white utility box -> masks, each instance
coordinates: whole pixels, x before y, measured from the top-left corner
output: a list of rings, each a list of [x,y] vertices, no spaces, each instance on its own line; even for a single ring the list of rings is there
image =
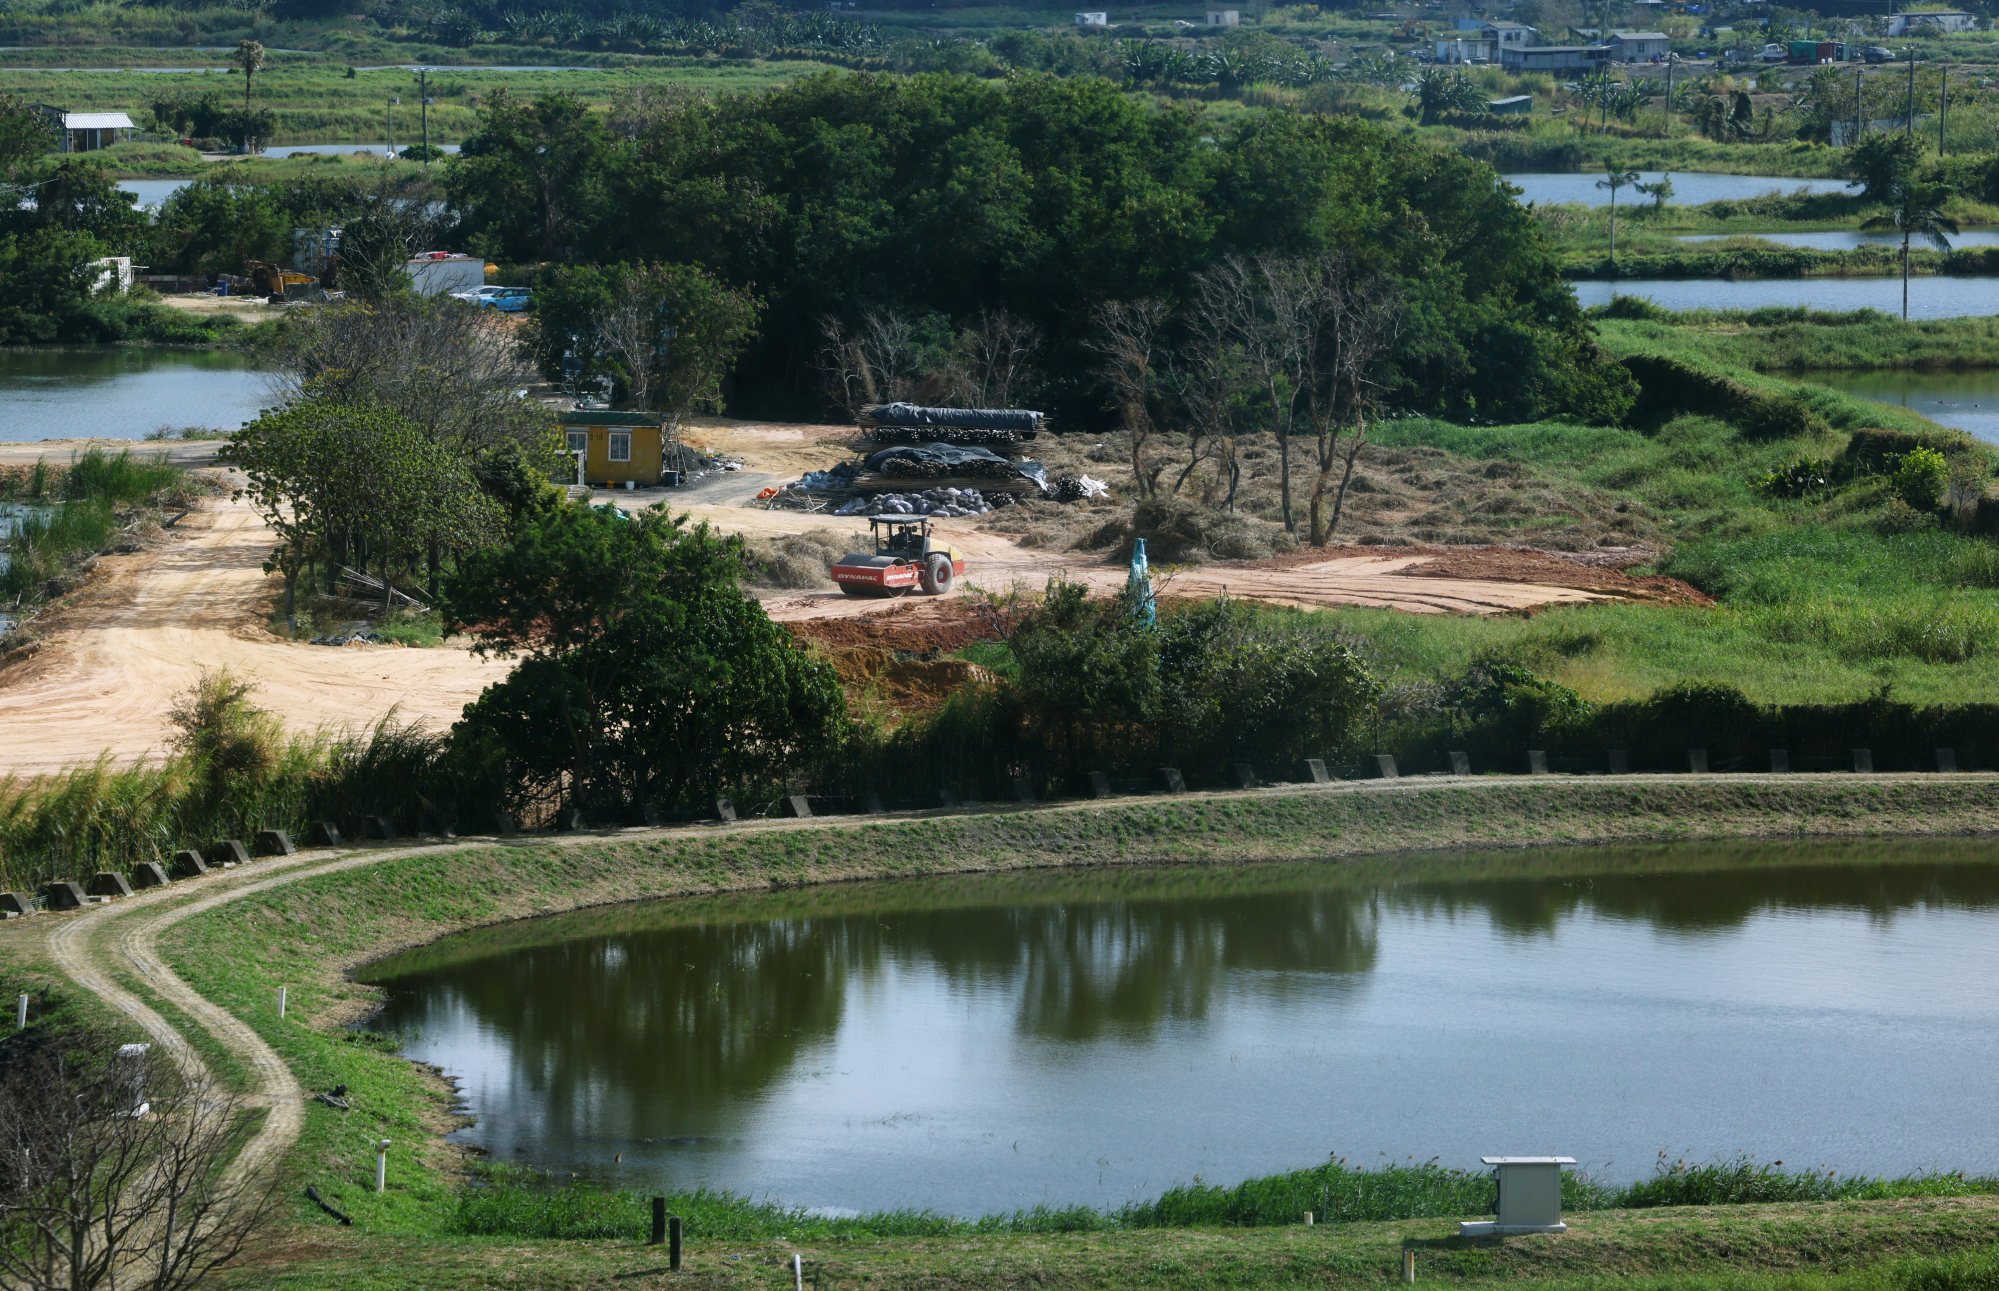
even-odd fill
[[[1494,1168],[1498,1189],[1495,1221],[1461,1222],[1460,1237],[1477,1237],[1566,1232],[1567,1228],[1561,1217],[1561,1168],[1575,1164],[1575,1158],[1566,1156],[1487,1156],[1480,1161]]]

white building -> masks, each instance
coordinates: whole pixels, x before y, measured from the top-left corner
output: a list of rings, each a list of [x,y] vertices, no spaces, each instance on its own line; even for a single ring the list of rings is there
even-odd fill
[[[1610,47],[1606,45],[1530,46],[1503,50],[1501,57],[1502,66],[1509,71],[1558,71],[1589,70],[1600,66],[1609,61]]]
[[[1206,12],[1206,25],[1210,27],[1235,27],[1240,25],[1240,15],[1238,10],[1228,9],[1226,10],[1210,10]]]
[[[1612,61],[1627,63],[1649,62],[1656,58],[1663,59],[1670,51],[1671,38],[1662,32],[1616,32],[1609,39]]]
[[[1074,17],[1075,26],[1086,28],[1108,28],[1108,14],[1104,12],[1075,12]]]
[[[1893,14],[1886,19],[1886,36],[1893,37],[1920,34],[1944,34],[1977,30],[1977,18],[1972,14],[1956,11],[1932,11]]]
[[[36,112],[56,126],[60,132],[58,151],[66,154],[94,151],[120,142],[120,132],[135,129],[134,123],[125,112],[73,112],[49,105],[37,105]]]

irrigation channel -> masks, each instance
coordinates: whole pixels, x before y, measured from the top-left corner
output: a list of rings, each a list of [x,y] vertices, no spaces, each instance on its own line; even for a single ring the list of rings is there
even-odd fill
[[[1900,406],[1948,426],[1959,428],[1988,443],[1999,444],[1999,370],[1986,369],[1970,371],[1824,371],[1805,374],[1807,380],[1870,400]]]
[[[1639,182],[1654,183],[1669,176],[1673,186],[1672,205],[1689,206],[1724,200],[1740,200],[1776,193],[1848,193],[1854,186],[1844,179],[1814,179],[1693,172],[1640,172]],[[1521,190],[1519,201],[1526,203],[1606,206],[1611,200],[1610,191],[1596,186],[1604,175],[1602,171],[1572,173],[1543,172],[1502,174],[1502,179]],[[1629,186],[1619,190],[1619,207],[1647,204],[1650,200]]]
[[[1662,1152],[1704,1160],[1744,1154],[1844,1171],[1999,1170],[1999,1115],[1989,1097],[1999,1040],[1999,844],[1847,841],[1420,857],[1334,864],[981,876],[602,908],[463,934],[370,967],[388,1002],[373,1025],[455,1079],[474,1122],[456,1137],[494,1156],[641,1190],[709,1186],[835,1212],[909,1206],[968,1216],[1045,1203],[1117,1205],[1195,1178],[1221,1184],[1343,1156],[1355,1164],[1431,1159],[1475,1169],[1479,1153],[1570,1153],[1605,1181],[1647,1176]]]
[[[1843,278],[1815,277],[1808,278],[1727,280],[1714,278],[1581,280],[1571,283],[1582,306],[1606,306],[1614,296],[1639,297],[1671,310],[1751,310],[1768,307],[1804,307],[1836,313],[1872,308],[1895,317],[1901,314],[1902,280],[1898,277]],[[1916,320],[1999,315],[1999,280],[1991,276],[1914,276],[1909,283],[1909,316]]]
[[[274,402],[270,374],[237,351],[149,347],[90,349],[0,349],[0,442],[92,437],[138,440],[159,429],[235,430]]]

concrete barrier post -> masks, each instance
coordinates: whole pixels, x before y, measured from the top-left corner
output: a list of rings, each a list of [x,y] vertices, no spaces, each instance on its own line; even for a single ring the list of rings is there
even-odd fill
[[[1471,764],[1467,753],[1462,751],[1450,751],[1448,755],[1451,768],[1451,774],[1457,776],[1466,776],[1471,774]]]
[[[186,878],[197,877],[207,874],[210,868],[200,853],[192,849],[185,849],[175,853],[170,863],[170,872],[174,878]]]
[[[1187,791],[1183,776],[1179,768],[1169,767],[1161,767],[1158,772],[1163,792],[1167,794],[1181,794]]]
[[[1012,790],[1015,801],[1021,803],[1032,803],[1036,801],[1036,795],[1032,781],[1025,777],[1013,777],[1012,782]]]
[[[0,915],[7,918],[24,917],[35,911],[29,897],[24,893],[4,891],[0,891]]]
[[[364,820],[364,837],[378,841],[396,841],[397,831],[391,819],[384,816],[372,816]]]
[[[85,888],[87,895],[114,898],[131,896],[133,891],[130,885],[122,874],[107,871],[98,873],[92,876]]]
[[[1389,754],[1375,754],[1374,758],[1379,777],[1383,779],[1395,779],[1400,778],[1395,758]]]
[[[44,902],[50,910],[69,910],[83,908],[87,903],[83,889],[73,881],[53,881],[44,885],[43,892]]]
[[[250,864],[250,853],[240,839],[224,839],[212,845],[207,851],[211,862],[226,867]]]
[[[1609,749],[1607,753],[1607,773],[1613,775],[1624,775],[1629,774],[1629,764],[1627,751],[1623,749]]]
[[[1098,799],[1104,799],[1112,796],[1112,789],[1107,775],[1101,771],[1093,770],[1088,773],[1089,784],[1092,796]]]
[[[254,850],[256,855],[261,857],[288,856],[295,854],[296,848],[288,833],[280,830],[259,830],[254,836]]]
[[[1865,748],[1853,748],[1852,753],[1853,771],[1858,774],[1872,774],[1874,770],[1871,749]]]
[[[1528,774],[1533,775],[1548,775],[1548,768],[1546,754],[1544,750],[1528,750]]]
[[[1692,748],[1687,751],[1687,755],[1689,772],[1693,774],[1705,774],[1709,772],[1709,766],[1707,750],[1703,748]]]
[[[1239,789],[1248,790],[1258,787],[1258,780],[1253,766],[1245,762],[1237,762],[1232,765],[1233,779]]]
[[[328,821],[319,821],[313,823],[309,829],[307,837],[308,845],[314,847],[338,847],[342,845],[343,839],[341,831],[335,823]]]
[[[157,862],[143,862],[133,868],[132,877],[133,888],[142,890],[157,887],[166,886],[170,880],[165,868]]]
[[[948,786],[941,786],[938,791],[938,799],[940,806],[946,809],[955,809],[961,805],[958,793],[952,788]]]
[[[1946,747],[1939,747],[1935,749],[1936,770],[1941,773],[1955,773],[1958,769],[1954,749]]]
[[[886,814],[887,807],[881,795],[877,791],[870,790],[863,796],[863,810],[868,814]]]
[[[722,823],[734,823],[738,818],[735,806],[730,798],[720,797],[715,800],[714,807],[716,816]]]
[[[1788,750],[1782,749],[1772,749],[1768,751],[1771,774],[1788,774],[1791,768]]]
[[[1324,761],[1320,759],[1306,759],[1303,764],[1306,779],[1312,784],[1325,784],[1330,783],[1330,777],[1327,772]]]
[[[812,818],[813,812],[808,796],[801,794],[793,794],[785,796],[785,802],[788,813],[794,818]]]

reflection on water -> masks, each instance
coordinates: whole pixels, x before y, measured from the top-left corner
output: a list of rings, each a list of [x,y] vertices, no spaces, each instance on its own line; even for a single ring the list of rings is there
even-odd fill
[[[85,350],[0,350],[0,442],[86,437],[141,439],[156,429],[193,427],[234,431],[272,402],[269,374],[252,366],[249,356],[233,351],[128,347]]]
[[[1670,201],[1673,206],[1698,205],[1721,200],[1738,200],[1778,193],[1847,193],[1853,188],[1846,180],[1812,179],[1670,171],[1673,192]],[[1521,190],[1522,203],[1609,205],[1610,190],[1597,187],[1603,171],[1574,173],[1545,172],[1502,174],[1502,179]],[[1620,190],[1618,207],[1649,201],[1629,188]],[[1662,172],[1641,172],[1640,183],[1657,183],[1662,177]]]
[[[1614,295],[1644,298],[1671,310],[1709,309],[1748,310],[1773,306],[1802,307],[1838,312],[1869,309],[1900,316],[1903,283],[1899,277],[1869,278],[1745,279],[1634,279],[1575,281],[1570,284],[1584,307],[1607,305]],[[1910,318],[1914,319],[1999,315],[1999,283],[1989,277],[1935,275],[1912,277],[1909,289]]]
[[[1218,1182],[1310,1163],[1335,1150],[1357,1161],[1411,1155],[1470,1166],[1479,1153],[1567,1151],[1609,1178],[1638,1177],[1661,1149],[1707,1157],[1746,1151],[1851,1170],[1999,1169],[1999,1126],[1986,1087],[1999,1054],[1999,1006],[1986,988],[1999,967],[1999,853],[1986,843],[1878,849],[1865,864],[1826,865],[1813,848],[1555,854],[1537,879],[1500,878],[1520,857],[956,880],[617,908],[473,933],[378,966],[390,998],[379,1024],[456,1078],[477,1121],[462,1138],[503,1158],[608,1175],[627,1186],[725,1187],[811,1206],[918,1206],[969,1215],[1044,1202],[1118,1204],[1199,1175]]]
[[[1988,442],[1999,443],[1999,370],[1975,371],[1827,371],[1806,374],[1805,379],[1875,401],[1900,406],[1948,426],[1958,428]]]

